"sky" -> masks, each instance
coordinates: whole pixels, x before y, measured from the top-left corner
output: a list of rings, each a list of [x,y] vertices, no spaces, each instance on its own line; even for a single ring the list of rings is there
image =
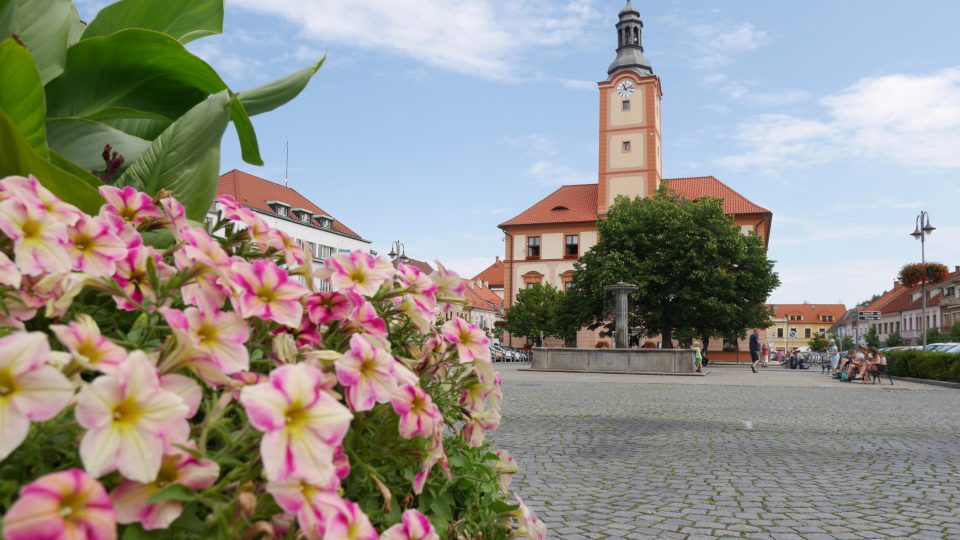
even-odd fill
[[[615,22],[623,0],[227,0],[224,34],[192,42],[190,49],[213,65],[235,91],[259,85],[327,56],[327,61],[301,96],[278,110],[253,118],[266,166],[244,164],[233,132],[224,137],[221,171],[237,168],[280,183],[284,176],[284,147],[289,142],[289,185],[374,243],[372,248],[385,254],[394,240],[402,241],[409,257],[441,261],[469,278],[505,252],[498,226],[564,184],[597,182],[598,89],[616,48]],[[870,0],[775,2],[760,0],[634,0],[645,23],[643,44],[663,87],[664,177],[713,175],[774,214],[769,253],[783,282],[769,300],[778,303],[856,303],[891,287],[901,265],[920,260],[920,243],[910,236],[920,210],[928,211],[937,230],[926,240],[926,259],[960,266],[960,84],[959,2]],[[89,21],[103,0],[77,0],[82,15]]]

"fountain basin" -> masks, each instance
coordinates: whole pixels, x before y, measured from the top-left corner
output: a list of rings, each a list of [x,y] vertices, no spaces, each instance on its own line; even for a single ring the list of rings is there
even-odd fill
[[[597,373],[651,374],[667,375],[700,375],[695,372],[695,358],[693,350],[685,349],[591,349],[569,348],[533,348],[530,371],[551,371]]]

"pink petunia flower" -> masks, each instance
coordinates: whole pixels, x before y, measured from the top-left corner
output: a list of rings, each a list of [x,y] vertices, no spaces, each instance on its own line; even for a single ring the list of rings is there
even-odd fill
[[[519,521],[519,527],[515,532],[519,537],[526,538],[530,540],[544,540],[546,536],[546,526],[536,515],[523,501],[519,496],[516,497],[519,507],[514,513],[514,517]]]
[[[499,461],[493,462],[493,468],[498,474],[498,482],[502,492],[506,493],[512,480],[512,478],[519,470],[516,462],[512,455],[507,450],[499,449],[495,451]]]
[[[360,251],[336,254],[324,259],[324,268],[321,272],[322,276],[328,279],[335,288],[345,290],[352,290],[361,295],[372,296],[379,290],[380,286],[392,278],[395,271],[391,263],[382,257],[375,258],[370,254]]]
[[[349,428],[353,414],[324,389],[324,376],[320,370],[303,364],[288,364],[273,370],[267,383],[243,387],[240,398],[253,427],[265,433],[261,442],[261,456],[266,476],[270,481],[283,482],[295,475],[313,484],[324,484],[335,476],[333,461],[335,449],[341,442]]]
[[[443,305],[443,311],[448,312],[453,306],[453,302],[464,299],[466,286],[462,278],[455,272],[446,269],[442,263],[435,261],[437,268],[429,277],[437,286],[436,296],[438,301]]]
[[[198,267],[202,270],[195,280],[184,285],[181,290],[181,296],[186,304],[217,309],[221,308],[229,295],[230,290],[221,283],[221,279],[229,269],[232,261],[219,243],[202,228],[188,226],[179,228],[178,235],[183,246],[174,253],[174,265],[181,270],[194,269]]]
[[[167,197],[159,201],[160,207],[164,215],[164,225],[170,230],[175,233],[183,227],[189,226],[185,208],[179,201],[171,197]]]
[[[278,250],[284,254],[284,263],[290,267],[305,264],[307,256],[303,247],[294,239],[286,233],[277,229],[270,229],[267,235],[268,241],[268,245]]]
[[[329,503],[325,503],[322,494],[333,491],[340,485],[335,481],[325,486],[313,485],[297,477],[293,477],[284,482],[269,482],[265,488],[284,511],[296,516],[299,529],[308,540],[320,540],[324,538],[326,519],[330,510]]]
[[[224,217],[228,220],[238,223],[242,223],[245,227],[246,233],[250,239],[259,245],[263,249],[270,247],[274,242],[270,234],[271,229],[266,221],[231,197],[226,195],[221,195],[216,198],[216,202],[220,204],[224,211]]]
[[[12,505],[3,518],[3,535],[6,540],[74,539],[79,540],[115,540],[117,536],[114,510],[105,490],[100,483],[80,469],[76,468],[48,474],[21,488],[19,499]]]
[[[44,210],[33,205],[29,205],[16,198],[10,198],[0,202],[0,230],[14,242],[14,261],[23,274],[34,276],[46,273],[62,273],[71,271],[71,260],[66,248],[67,240],[67,227]]]
[[[13,261],[4,253],[0,251],[0,285],[5,285],[14,288],[19,288],[22,280],[22,274]]]
[[[400,387],[395,393],[391,401],[394,410],[400,416],[399,427],[399,434],[407,440],[417,436],[429,436],[439,429],[443,421],[443,416],[439,409],[433,402],[429,394],[422,387],[407,384]]]
[[[145,530],[166,529],[183,512],[183,503],[175,500],[165,500],[151,505],[148,501],[152,495],[167,485],[178,484],[194,490],[206,489],[215,483],[219,476],[219,464],[210,460],[196,457],[178,448],[174,449],[163,457],[160,469],[155,481],[148,483],[125,480],[110,493],[109,497],[115,510],[117,522],[123,524],[140,523]],[[196,450],[196,444],[191,441],[183,446]]]
[[[337,377],[344,387],[348,403],[354,411],[364,411],[372,409],[375,404],[389,402],[396,388],[396,381],[394,375],[394,359],[385,351],[373,345],[365,338],[357,333],[350,338],[350,350],[335,361]]]
[[[442,469],[449,479],[450,475],[448,460],[442,442],[443,435],[442,430],[437,430],[433,435],[430,446],[419,471],[415,474],[412,487],[414,493],[419,495],[422,491],[434,466],[440,464]]]
[[[378,535],[368,517],[360,508],[358,504],[331,494],[323,494],[320,500],[327,501],[330,507],[325,524],[324,535],[324,540],[378,540]]]
[[[462,429],[462,434],[468,445],[475,448],[482,445],[487,432],[496,430],[499,426],[501,417],[498,411],[493,409],[485,409],[481,411],[471,412],[465,420]]]
[[[161,261],[160,255],[156,250],[148,246],[141,246],[127,250],[126,257],[118,261],[114,279],[130,299],[120,296],[114,296],[114,300],[120,309],[133,312],[138,307],[129,300],[137,304],[152,303],[156,301],[156,294],[150,285],[148,270],[148,262],[151,258],[157,270],[157,274],[162,280],[171,278],[175,270]]]
[[[152,202],[152,198],[145,193],[138,191],[133,186],[128,186],[121,188],[105,185],[98,188],[100,195],[107,201],[100,209],[101,215],[106,213],[115,215],[135,226],[145,221],[164,218],[163,212]]]
[[[127,256],[127,245],[116,235],[112,226],[104,220],[96,217],[85,217],[78,220],[76,224],[68,229],[68,233],[70,241],[67,246],[74,270],[96,276],[108,277],[116,273],[116,262]]]
[[[318,325],[324,325],[334,321],[342,320],[348,316],[354,308],[349,297],[339,292],[320,292],[309,295],[304,302],[310,321]]]
[[[439,540],[439,536],[436,532],[432,524],[427,517],[416,509],[409,509],[403,514],[401,523],[396,524],[383,532],[380,537],[380,540]]]
[[[455,317],[443,325],[442,332],[445,339],[450,343],[456,345],[460,363],[472,362],[477,359],[490,361],[489,339],[477,325],[471,324],[459,317]]]
[[[18,332],[0,338],[0,415],[0,462],[24,441],[28,433],[31,421],[46,421],[56,416],[70,401],[73,395],[73,388],[68,379],[58,370],[45,363],[51,352],[46,336],[40,332]]]
[[[12,176],[0,180],[0,200],[11,198],[33,207],[48,215],[53,219],[68,226],[72,225],[85,214],[73,205],[65,202],[44,187],[37,178],[32,175],[28,177]]]
[[[249,328],[242,318],[235,313],[222,311],[218,309],[205,306],[201,307],[190,307],[183,311],[167,308],[161,308],[161,312],[167,322],[177,335],[187,341],[197,352],[198,356],[195,361],[211,363],[214,368],[227,375],[249,369],[249,352],[245,345],[249,335]]]
[[[76,321],[72,322],[67,325],[51,325],[50,329],[61,343],[71,354],[74,360],[85,368],[107,373],[116,373],[120,364],[126,360],[127,354],[126,350],[102,336],[96,322],[88,315],[82,314],[77,316]]]
[[[429,316],[435,315],[437,304],[437,297],[438,287],[428,276],[422,273],[419,269],[412,265],[400,263],[397,268],[397,274],[402,288],[407,289],[405,296],[416,305],[418,309]]]
[[[233,274],[232,278],[235,285],[235,294],[231,299],[237,312],[244,318],[255,317],[265,320],[272,320],[294,329],[300,325],[303,312],[303,307],[300,300],[308,292],[306,288],[289,277],[287,273],[269,260],[258,259],[251,263],[235,262],[231,268]]]
[[[88,430],[80,441],[80,455],[87,472],[98,477],[117,469],[127,479],[149,484],[155,480],[160,469],[163,453],[170,450],[174,444],[185,442],[189,431],[187,420],[189,406],[176,394],[162,388],[157,370],[141,351],[134,351],[119,367],[116,374],[101,376],[83,387],[78,395],[75,413],[77,422]]]

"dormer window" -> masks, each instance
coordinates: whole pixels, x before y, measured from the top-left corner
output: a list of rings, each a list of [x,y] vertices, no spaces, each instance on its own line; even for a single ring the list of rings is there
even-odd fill
[[[290,214],[290,205],[279,201],[267,201],[267,203],[272,210],[276,213],[281,216],[288,217]]]
[[[305,223],[310,223],[313,217],[313,213],[309,210],[302,208],[293,208],[298,220]]]
[[[551,211],[565,211],[569,210],[569,208],[565,206],[561,205],[559,205],[552,208]]]
[[[317,216],[316,221],[319,226],[326,229],[332,229],[333,219],[332,217],[325,215],[320,215],[322,216]]]

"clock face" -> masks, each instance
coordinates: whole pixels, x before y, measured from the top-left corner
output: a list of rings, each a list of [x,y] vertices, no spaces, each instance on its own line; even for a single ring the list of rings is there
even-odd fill
[[[622,98],[627,98],[631,96],[635,91],[635,87],[634,83],[628,80],[623,80],[625,81],[620,82],[616,89],[618,95]]]

